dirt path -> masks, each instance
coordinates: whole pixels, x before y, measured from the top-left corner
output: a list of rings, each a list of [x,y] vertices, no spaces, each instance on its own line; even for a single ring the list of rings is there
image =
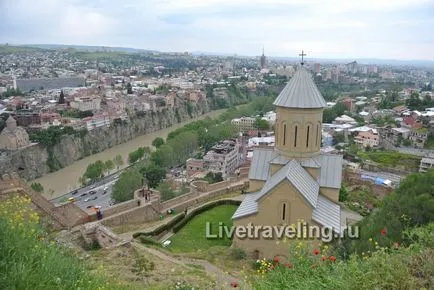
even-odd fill
[[[147,247],[139,243],[134,242],[133,244],[139,248],[161,259],[180,265],[187,267],[192,267],[189,265],[195,265],[203,267],[204,271],[213,278],[214,278],[217,284],[218,289],[234,289],[231,285],[232,282],[236,282],[239,284],[238,289],[250,289],[246,283],[242,280],[228,274],[223,271],[219,268],[209,262],[205,260],[181,257],[177,258],[171,256],[158,250],[153,248]]]

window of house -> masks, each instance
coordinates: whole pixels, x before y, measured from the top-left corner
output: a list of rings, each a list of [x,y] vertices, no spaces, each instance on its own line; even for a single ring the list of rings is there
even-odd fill
[[[298,130],[298,126],[295,126],[294,139],[294,147],[296,147],[297,143],[297,136]]]
[[[281,218],[283,222],[286,221],[287,208],[287,204],[286,203],[282,203]]]
[[[283,127],[283,145],[287,144],[286,143],[286,124],[284,124]]]
[[[315,146],[318,146],[319,132],[319,126],[317,123],[316,130],[316,139]]]

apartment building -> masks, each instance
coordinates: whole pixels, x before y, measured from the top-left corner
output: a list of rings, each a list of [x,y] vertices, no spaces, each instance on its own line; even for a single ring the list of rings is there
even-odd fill
[[[243,117],[239,118],[236,118],[231,120],[231,124],[236,127],[239,131],[240,132],[246,133],[251,130],[253,130],[255,129],[254,124],[256,119],[251,117]]]

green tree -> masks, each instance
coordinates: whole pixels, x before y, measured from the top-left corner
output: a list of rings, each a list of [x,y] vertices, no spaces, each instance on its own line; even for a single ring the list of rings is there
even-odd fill
[[[44,187],[39,183],[32,183],[31,186],[31,188],[37,192],[41,192],[40,193],[44,191]]]
[[[118,171],[119,169],[124,163],[122,156],[119,154],[115,156],[113,160],[113,161],[117,168]]]
[[[128,158],[129,165],[130,164],[132,164],[138,161],[144,157],[145,152],[144,148],[140,147],[138,149],[134,151],[129,153]]]
[[[133,199],[134,192],[142,186],[143,178],[141,173],[136,169],[130,169],[123,172],[120,176],[118,181],[114,184],[113,189],[111,196],[113,200],[117,202],[121,202]]]
[[[96,180],[102,177],[104,177],[103,176],[105,169],[105,165],[103,161],[99,160],[94,163],[92,163],[88,165],[85,174],[84,172],[84,177],[91,180]]]
[[[407,139],[404,139],[402,142],[404,146],[408,146],[407,147],[412,145],[412,144],[411,140]]]
[[[154,139],[152,143],[153,146],[158,149],[161,146],[165,143],[164,139],[160,137],[158,137]]]
[[[269,123],[265,120],[259,117],[257,117],[254,123],[254,127],[260,130],[265,130],[269,128]]]
[[[65,98],[63,90],[61,90],[58,102],[60,104],[64,104],[65,102]]]
[[[133,94],[132,87],[131,83],[128,83],[127,86],[127,94]]]
[[[105,169],[109,172],[115,168],[115,165],[113,161],[111,160],[107,160],[105,163]]]
[[[346,201],[348,198],[348,192],[345,186],[343,185],[342,185],[339,191],[339,201],[342,202]]]
[[[174,164],[174,152],[172,146],[171,146],[167,144],[163,144],[158,150],[154,151],[151,155],[151,162],[161,167],[167,168]]]
[[[144,176],[147,181],[148,186],[151,188],[156,188],[161,181],[161,180],[165,179],[166,175],[166,170],[162,167],[156,165],[152,163],[151,163],[147,166],[142,168],[140,171]]]
[[[423,104],[419,96],[419,92],[418,94],[415,90],[411,95],[409,99],[408,99],[406,103],[407,107],[411,110],[418,110],[423,109]]]
[[[163,182],[158,185],[157,190],[160,192],[161,200],[165,201],[173,198],[177,195],[176,194],[175,192],[167,182]]]

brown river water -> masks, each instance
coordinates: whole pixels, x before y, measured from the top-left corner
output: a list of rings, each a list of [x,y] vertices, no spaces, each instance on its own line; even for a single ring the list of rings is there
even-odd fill
[[[125,143],[115,146],[104,151],[84,158],[75,162],[69,166],[52,173],[47,174],[40,178],[36,179],[30,182],[38,182],[43,185],[46,197],[51,199],[65,194],[74,189],[79,187],[79,179],[83,174],[89,164],[99,160],[105,161],[109,159],[113,159],[116,155],[120,154],[124,161],[124,166],[127,166],[127,158],[129,153],[137,149],[138,147],[151,146],[152,141],[157,137],[167,138],[168,133],[193,121],[202,119],[208,116],[214,118],[218,116],[227,109],[223,109],[210,112],[204,115],[195,118],[152,133],[140,136]]]

